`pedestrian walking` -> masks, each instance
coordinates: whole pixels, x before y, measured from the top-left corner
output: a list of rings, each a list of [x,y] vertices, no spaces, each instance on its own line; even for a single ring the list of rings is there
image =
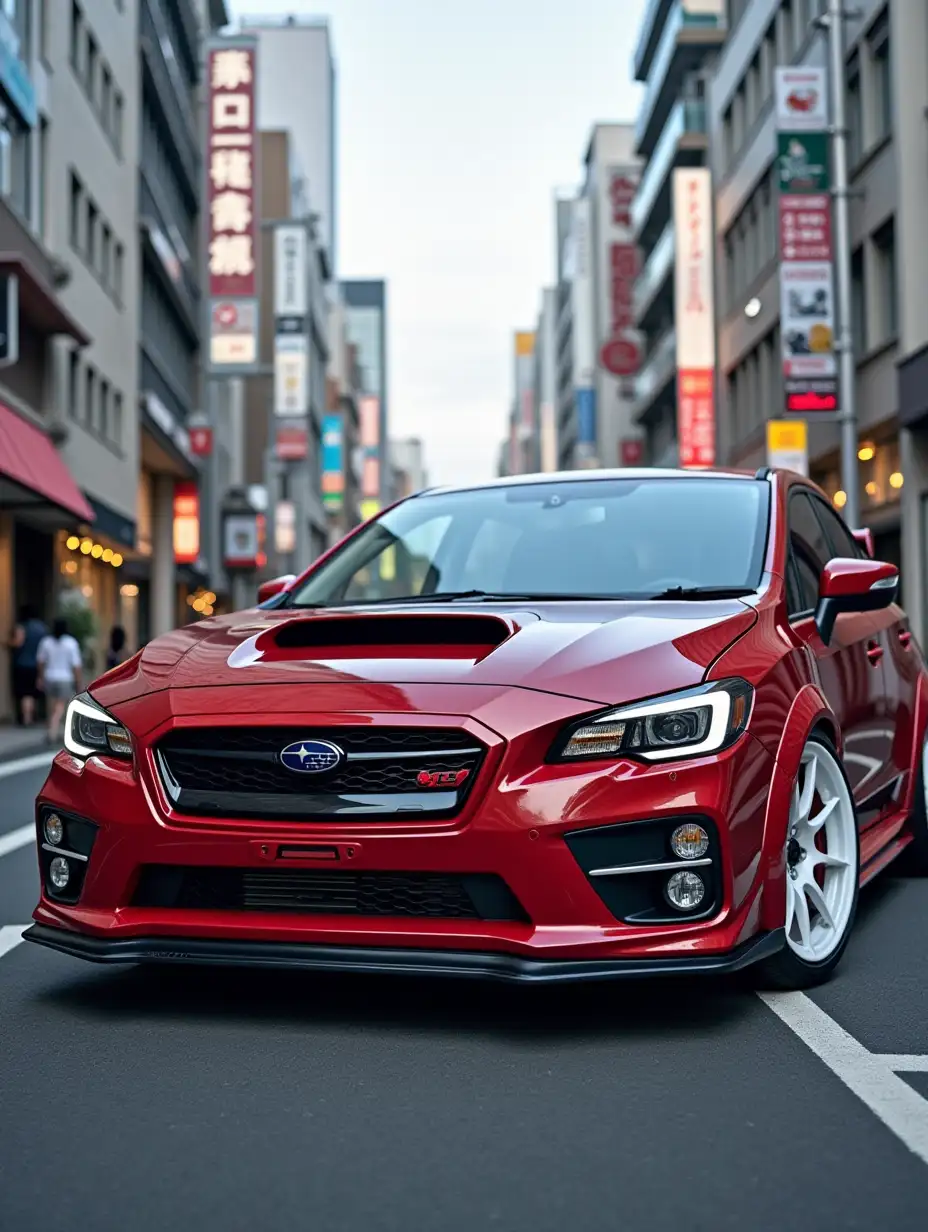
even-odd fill
[[[18,720],[26,727],[32,726],[35,720],[38,685],[38,650],[43,638],[48,635],[48,628],[31,605],[26,605],[20,610],[19,617],[9,640],[12,660],[12,680]]]
[[[82,689],[82,661],[79,643],[69,634],[67,620],[60,618],[55,620],[51,635],[45,637],[40,644],[37,654],[40,685],[44,688],[49,707],[48,722],[48,735],[50,743],[57,743],[60,725],[68,702]]]
[[[109,646],[106,656],[106,669],[109,670],[121,664],[127,657],[125,648],[127,639],[125,630],[122,626],[116,625],[111,630]]]

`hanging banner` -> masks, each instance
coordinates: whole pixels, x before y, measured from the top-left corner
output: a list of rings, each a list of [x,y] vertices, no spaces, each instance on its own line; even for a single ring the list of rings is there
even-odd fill
[[[780,279],[780,324],[785,412],[795,415],[832,416],[838,409],[837,362],[835,352],[835,320],[831,194],[829,158],[827,74],[823,67],[776,68],[775,89],[778,150],[777,166]]]
[[[291,417],[305,415],[308,410],[309,382],[309,340],[305,334],[277,334],[274,340],[274,409],[277,416]]]
[[[256,365],[258,357],[258,223],[256,217],[256,69],[257,45],[254,38],[237,37],[211,39],[207,55],[207,120],[205,170],[207,286],[211,304],[210,366],[219,371],[240,372]]]
[[[675,315],[677,362],[677,432],[680,467],[705,468],[715,465],[715,336],[711,175],[707,168],[675,169],[673,177],[673,205],[677,247],[675,270]]]
[[[341,417],[337,414],[331,413],[325,416],[323,420],[322,451],[322,485],[323,503],[326,508],[333,511],[342,509],[345,483],[344,464],[344,443]]]

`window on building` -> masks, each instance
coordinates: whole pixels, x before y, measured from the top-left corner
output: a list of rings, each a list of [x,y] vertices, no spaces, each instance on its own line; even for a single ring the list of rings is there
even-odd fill
[[[113,102],[111,134],[113,142],[118,153],[122,154],[124,109],[124,101],[122,93],[117,90],[114,94]]]
[[[88,366],[85,372],[85,392],[84,421],[87,427],[92,429],[95,423],[96,411],[96,374],[93,368]]]
[[[81,231],[83,188],[80,180],[73,170],[70,175],[69,241],[72,247],[78,251],[81,251]]]
[[[108,381],[101,378],[100,382],[99,397],[99,429],[100,433],[103,437],[108,439],[110,434],[110,386]]]
[[[36,0],[37,51],[40,58],[47,63],[48,57],[48,17],[47,6],[48,0]]]
[[[777,63],[783,65],[789,64],[793,55],[792,32],[793,25],[792,0],[784,0],[777,13],[776,20],[776,55]]]
[[[871,29],[868,39],[871,61],[873,141],[877,142],[889,134],[892,128],[892,94],[889,16],[888,9],[884,12]]]
[[[894,338],[898,332],[898,289],[895,226],[895,220],[890,218],[873,236],[876,278],[877,282],[876,293],[879,319],[877,325],[880,342]]]
[[[112,120],[112,103],[113,81],[112,74],[108,66],[104,65],[101,72],[100,112],[101,120],[105,131],[109,133]]]
[[[37,200],[36,207],[37,211],[36,228],[41,238],[46,241],[48,237],[48,184],[49,162],[49,128],[48,121],[41,116],[39,127],[38,173],[37,182]]]
[[[68,411],[69,417],[75,420],[79,420],[79,383],[80,361],[79,353],[76,349],[72,349],[69,354],[68,381]]]
[[[856,352],[859,356],[867,352],[868,338],[866,304],[866,290],[863,247],[859,247],[851,256],[851,306],[853,343]]]
[[[32,200],[31,131],[9,116],[7,122],[10,135],[10,177],[9,200],[14,210],[27,222],[31,222],[31,210]]]
[[[103,284],[108,290],[112,287],[112,232],[110,226],[104,222],[101,229],[100,264],[100,273]]]
[[[114,294],[118,301],[122,302],[123,290],[124,266],[124,248],[122,243],[117,242],[114,249],[113,278],[112,289]]]
[[[123,394],[114,391],[112,411],[112,441],[121,449],[123,442]]]
[[[99,222],[99,211],[93,201],[87,200],[87,215],[85,245],[85,255],[87,262],[92,269],[96,270],[98,265],[98,238],[97,234]]]
[[[846,83],[846,103],[848,135],[848,160],[851,167],[860,161],[864,149],[863,128],[863,100],[861,90],[860,61],[859,55],[856,51],[847,62]]]
[[[70,40],[70,47],[69,56],[72,67],[79,72],[81,67],[81,52],[83,29],[83,18],[80,6],[76,0],[72,0],[71,11]]]
[[[94,36],[88,32],[87,38],[85,68],[84,80],[87,93],[92,103],[96,103],[97,78],[99,58],[99,50]]]

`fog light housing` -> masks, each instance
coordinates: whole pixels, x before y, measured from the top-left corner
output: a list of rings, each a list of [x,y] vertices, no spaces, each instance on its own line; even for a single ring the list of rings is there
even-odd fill
[[[669,903],[679,911],[690,912],[699,907],[705,896],[705,885],[702,879],[697,873],[686,870],[674,873],[667,882],[665,893]]]
[[[64,827],[60,817],[56,814],[52,813],[45,819],[44,826],[44,832],[46,841],[53,847],[57,847],[61,846],[64,838]]]
[[[687,822],[677,827],[672,833],[670,842],[673,852],[678,858],[688,860],[698,859],[704,856],[709,847],[709,836],[703,827],[693,822]]]
[[[63,857],[57,856],[51,862],[49,868],[49,878],[53,887],[57,890],[61,891],[66,888],[70,879],[70,866],[68,860]]]

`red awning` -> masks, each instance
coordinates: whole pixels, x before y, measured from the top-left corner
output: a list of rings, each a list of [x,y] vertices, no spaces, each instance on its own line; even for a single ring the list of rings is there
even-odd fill
[[[48,503],[66,511],[83,522],[91,523],[95,520],[93,511],[77,486],[67,466],[48,437],[38,428],[28,422],[8,407],[0,403],[0,481],[7,479]]]

